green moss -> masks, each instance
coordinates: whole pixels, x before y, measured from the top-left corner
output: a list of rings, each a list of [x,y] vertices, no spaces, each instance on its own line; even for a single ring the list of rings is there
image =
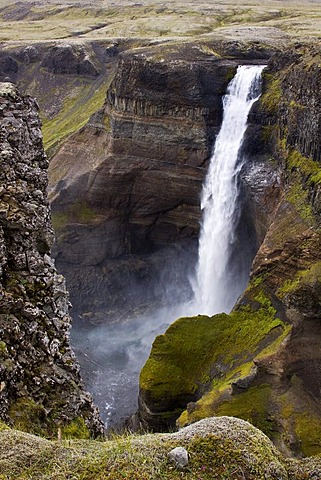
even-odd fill
[[[54,212],[52,215],[52,222],[55,232],[59,232],[63,230],[68,224],[73,223],[83,223],[87,224],[95,222],[97,215],[96,211],[92,208],[83,200],[79,200],[70,206],[67,211],[61,212]]]
[[[109,132],[111,131],[111,124],[109,116],[106,113],[103,120],[106,131]]]
[[[292,330],[292,326],[290,325],[286,325],[284,326],[283,327],[283,332],[279,335],[275,341],[270,344],[259,353],[255,358],[255,360],[258,360],[262,358],[274,355],[278,350],[281,344],[288,336],[291,332]]]
[[[264,385],[255,386],[251,387],[243,393],[237,394],[230,396],[228,400],[221,403],[216,410],[217,415],[237,416],[237,417],[248,421],[261,430],[270,438],[274,437],[276,433],[276,425],[274,420],[268,415],[268,407],[271,407],[271,386],[262,384]]]
[[[89,430],[85,423],[84,419],[81,417],[77,417],[71,422],[67,425],[62,428],[61,430],[62,436],[62,438],[67,439],[76,439],[74,438],[83,439],[89,439],[91,435]]]
[[[313,226],[314,222],[314,216],[313,212],[312,207],[309,201],[309,195],[308,191],[303,188],[302,183],[300,179],[297,178],[292,180],[286,192],[286,198],[295,208],[299,214],[301,218],[311,226]]]
[[[246,419],[250,419],[249,414],[245,417],[243,409],[239,409],[238,406],[243,404],[243,395],[245,395],[245,403],[251,404],[250,398],[253,393],[253,405],[261,392],[260,387],[251,387],[249,395],[247,389],[235,395],[232,391],[232,384],[238,380],[248,377],[253,371],[254,365],[253,360],[257,361],[275,354],[279,348],[281,343],[289,334],[292,327],[288,325],[279,326],[274,331],[275,340],[270,343],[264,349],[264,345],[255,357],[246,363],[238,364],[235,368],[228,371],[220,377],[214,379],[211,385],[211,389],[198,400],[194,407],[183,412],[178,420],[180,426],[214,415],[230,415]],[[268,436],[271,432],[271,424],[269,419],[266,425],[259,426]],[[263,403],[256,406],[257,410],[264,412],[266,411],[267,404]],[[229,405],[228,410],[220,409],[222,404]],[[233,400],[235,396],[238,400]],[[254,424],[258,426],[258,422]]]
[[[311,159],[302,155],[295,149],[290,149],[287,158],[287,167],[291,170],[296,170],[302,174],[308,177],[308,181],[318,184],[321,183],[321,168],[319,164]]]
[[[259,292],[256,297],[258,308],[254,310],[247,306],[233,312],[229,315],[221,314],[211,317],[201,316],[189,318],[181,318],[171,325],[165,334],[156,338],[149,358],[141,372],[140,381],[141,390],[149,397],[153,399],[153,405],[164,405],[164,399],[168,405],[173,401],[194,394],[203,388],[209,388],[211,379],[213,379],[213,390],[219,377],[220,388],[224,390],[226,381],[239,376],[243,366],[247,374],[250,366],[244,367],[252,359],[264,348],[263,342],[271,332],[280,327],[279,336],[286,327],[279,319],[275,318],[275,311],[268,299],[263,293]]]
[[[7,346],[5,342],[4,341],[0,341],[0,357],[6,357],[8,353]]]
[[[9,411],[9,416],[13,423],[14,428],[20,430],[38,435],[47,435],[48,433],[46,427],[46,418],[47,414],[43,406],[36,404],[33,400],[24,397],[17,400],[11,404]]]
[[[279,79],[275,78],[270,74],[264,74],[265,84],[265,90],[260,99],[260,104],[264,110],[271,114],[277,114],[279,104],[282,97],[282,93],[281,84]]]
[[[310,456],[320,454],[321,450],[321,419],[310,412],[303,412],[301,413],[295,413],[294,417],[295,421],[295,431],[296,435],[300,442],[300,448],[302,452],[305,456]]]
[[[321,283],[321,261],[316,262],[308,268],[304,270],[298,271],[293,278],[285,281],[282,286],[278,289],[277,294],[281,299],[285,298],[289,294],[294,292],[303,286],[309,285],[313,286],[317,283]]]
[[[0,431],[6,430],[10,430],[10,429],[4,422],[0,421]]]
[[[291,388],[278,399],[279,401],[285,431],[284,436],[290,438],[292,442],[295,437],[296,441],[296,453],[306,456],[319,455],[321,454],[321,417],[314,410],[315,406],[313,402],[302,405],[301,401],[298,402],[296,396],[295,391],[301,391],[304,387],[301,379],[295,376],[291,376]]]
[[[68,213],[66,212],[53,212],[52,215],[52,222],[54,230],[57,231],[64,228],[68,223]]]
[[[62,107],[57,115],[53,118],[43,118],[43,125],[44,147],[50,156],[66,137],[77,131],[85,125],[91,116],[103,106],[108,86],[111,80],[104,81],[98,88],[90,83],[86,84],[79,88],[75,89],[76,95],[66,97]]]
[[[95,216],[95,214],[94,210],[89,207],[84,201],[79,201],[74,204],[73,205],[71,209],[71,216],[74,220],[75,221],[82,223],[87,223],[91,221]]]

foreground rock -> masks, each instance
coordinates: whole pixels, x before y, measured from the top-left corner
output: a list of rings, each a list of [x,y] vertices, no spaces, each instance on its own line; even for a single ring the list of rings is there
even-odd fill
[[[74,356],[69,344],[69,332],[71,319],[68,313],[69,302],[63,277],[57,273],[49,253],[53,238],[49,207],[46,196],[48,162],[43,150],[39,118],[35,101],[28,97],[22,97],[11,83],[0,83],[0,307],[0,418],[10,424],[27,431],[49,436],[56,435],[59,427],[86,435],[96,435],[102,432],[102,425],[97,411],[93,405],[90,397],[84,390]]]

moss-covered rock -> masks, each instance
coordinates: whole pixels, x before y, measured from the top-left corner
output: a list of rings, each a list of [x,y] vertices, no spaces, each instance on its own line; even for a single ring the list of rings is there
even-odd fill
[[[276,317],[276,311],[259,286],[255,294],[253,306],[247,305],[233,311],[230,315],[220,314],[213,317],[201,316],[180,319],[170,326],[165,334],[156,338],[149,358],[141,372],[140,379],[140,401],[139,420],[157,429],[163,429],[173,425],[179,409],[183,410],[188,402],[194,402],[207,391],[198,404],[191,404],[179,422],[185,423],[209,416],[215,409],[213,405],[234,394],[234,390],[246,388],[253,382],[256,375],[256,368],[253,362],[258,355],[262,355],[266,347],[280,338],[284,338],[289,331],[289,327]]]
[[[255,480],[261,479],[270,480],[317,480],[321,474],[321,461],[318,457],[302,460],[284,459],[265,435],[247,422],[232,417],[217,417],[203,420],[172,434],[159,434],[138,436],[126,435],[113,438],[106,442],[82,440],[61,442],[48,441],[32,435],[12,430],[0,431],[0,479],[33,479],[64,480],[69,477],[78,480],[103,480],[107,478],[117,479],[140,480],[156,479],[173,480],[183,479],[190,480],[210,480],[216,479]],[[185,447],[189,456],[188,466],[182,470],[176,469],[166,456],[174,447]]]

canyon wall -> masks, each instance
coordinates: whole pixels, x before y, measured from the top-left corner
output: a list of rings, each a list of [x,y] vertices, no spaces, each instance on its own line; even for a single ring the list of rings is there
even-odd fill
[[[75,313],[95,321],[104,321],[113,316],[121,303],[121,298],[126,298],[128,311],[144,305],[176,303],[190,297],[191,291],[187,280],[193,271],[196,259],[200,214],[199,197],[210,154],[222,117],[222,96],[240,61],[233,57],[238,53],[246,64],[254,53],[236,52],[228,59],[229,52],[222,51],[222,55],[211,48],[176,45],[172,47],[140,48],[122,54],[113,80],[108,90],[104,108],[92,117],[86,126],[66,142],[53,158],[50,165],[50,197],[57,240],[54,252],[59,266],[67,277],[71,291],[83,293],[71,297]],[[255,61],[262,61],[270,52],[259,52]],[[257,246],[257,238],[253,238],[253,244]],[[260,228],[265,228],[263,219]]]
[[[31,97],[22,96],[11,83],[0,83],[0,115],[1,119],[0,138],[0,331],[0,419],[24,431],[55,437],[60,427],[63,434],[76,434],[87,437],[100,434],[103,430],[97,409],[93,405],[90,395],[84,389],[79,373],[79,368],[69,344],[69,334],[71,319],[68,313],[69,302],[64,279],[56,270],[49,251],[53,242],[53,232],[46,192],[48,161],[44,153],[37,104]]]
[[[173,427],[177,418],[180,426],[212,414],[236,415],[249,420],[263,430],[287,453],[309,454],[318,452],[319,418],[319,375],[316,366],[319,360],[320,340],[318,313],[320,304],[319,245],[320,182],[318,133],[319,129],[319,59],[317,50],[298,45],[289,52],[256,51],[251,48],[223,47],[219,42],[204,46],[194,45],[138,48],[122,53],[107,92],[103,108],[94,113],[87,124],[65,142],[51,159],[49,192],[56,235],[54,252],[59,270],[67,276],[77,324],[101,323],[135,315],[145,308],[185,300],[192,294],[187,279],[195,265],[200,216],[199,196],[215,136],[221,123],[222,112],[221,99],[239,63],[269,63],[264,78],[264,93],[250,115],[250,122],[242,153],[248,158],[242,174],[242,215],[238,234],[243,255],[246,240],[252,249],[245,254],[254,257],[249,285],[230,316],[202,317],[180,320],[172,325],[166,334],[156,339],[149,359],[141,374],[140,407],[134,423],[158,430]],[[19,273],[3,277],[10,296],[19,291],[28,298],[50,298],[37,270],[37,280],[29,280],[33,257],[20,265]],[[59,68],[55,75],[84,75],[78,68],[83,59],[81,52],[51,48],[50,54],[43,52],[40,71]],[[62,340],[51,332],[48,336],[49,362],[70,364],[67,380],[56,376],[58,385],[66,385],[75,374],[78,395],[82,388],[66,336]],[[17,398],[17,406],[6,403],[3,415],[20,417],[22,408],[36,408],[24,400],[34,392],[33,382],[18,383],[11,392],[6,391],[11,370],[7,367],[6,378],[1,385],[3,398]],[[51,239],[29,235],[33,246],[46,264],[46,274],[57,279],[50,286],[52,295],[67,308],[64,288],[48,256]],[[88,425],[93,421],[90,399],[86,396],[82,408],[77,402],[68,412],[68,420],[88,415]],[[72,54],[71,72],[65,72],[63,58]],[[46,378],[36,375],[39,399]],[[2,355],[9,366],[8,349],[4,344]],[[62,322],[67,333],[70,319],[67,315]],[[92,78],[99,78],[98,62],[94,61],[98,73],[91,71]],[[12,254],[12,263],[21,261],[19,255]],[[21,338],[30,338],[25,326]],[[17,358],[24,362],[22,353],[16,352]],[[44,231],[36,221],[36,232]],[[17,278],[26,275],[25,285]],[[19,319],[17,313],[10,310],[9,314]],[[54,429],[60,420],[47,427]]]
[[[271,188],[267,195],[274,200],[274,212],[268,215],[270,225],[254,260],[248,287],[229,316],[200,317],[181,319],[172,325],[165,334],[155,340],[149,359],[141,373],[140,407],[136,420],[157,429],[173,426],[177,418],[180,426],[210,415],[235,415],[250,421],[264,431],[286,454],[311,455],[320,452],[321,419],[320,414],[320,374],[319,369],[321,346],[320,313],[320,157],[319,119],[320,111],[319,85],[320,81],[320,56],[316,48],[297,45],[296,49],[272,57],[264,76],[264,93],[252,112],[250,133],[256,132],[257,143],[247,138],[248,150],[255,152],[255,143],[262,145],[268,161],[278,174],[275,193]],[[250,169],[255,172],[255,158]],[[265,159],[261,156],[259,166]]]

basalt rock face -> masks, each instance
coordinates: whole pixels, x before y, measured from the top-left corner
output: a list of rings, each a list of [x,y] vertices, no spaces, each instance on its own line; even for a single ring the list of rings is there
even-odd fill
[[[63,429],[70,425],[82,427],[82,433],[97,435],[103,431],[97,410],[93,405],[90,396],[84,390],[75,358],[69,343],[69,332],[71,321],[68,311],[69,303],[64,278],[57,273],[50,252],[53,236],[49,208],[46,196],[48,162],[44,154],[37,105],[31,98],[22,96],[11,83],[0,83],[0,90],[0,245],[0,418],[19,428],[49,436],[56,435],[59,427]]]
[[[321,74],[319,53],[313,48],[299,48],[295,52],[272,58],[265,74],[264,93],[251,114],[251,121],[258,137],[258,142],[247,140],[249,150],[255,153],[255,143],[263,145],[257,165],[253,154],[252,173],[264,166],[268,169],[273,165],[278,181],[267,193],[275,207],[267,215],[270,225],[254,260],[249,285],[227,320],[218,315],[210,319],[199,317],[200,325],[206,324],[202,342],[198,336],[192,345],[189,340],[196,319],[182,319],[173,324],[163,338],[156,339],[150,357],[141,374],[140,408],[137,419],[159,429],[180,413],[182,395],[193,397],[178,420],[181,426],[212,414],[237,416],[249,420],[265,432],[287,454],[311,455],[320,452],[321,417],[320,378],[319,365],[321,357],[320,305],[321,301],[320,206],[320,188],[321,170],[319,154],[320,144],[319,131]],[[186,365],[197,356],[201,361],[190,370]],[[231,335],[234,340],[233,346],[225,345]],[[222,340],[218,334],[227,328]],[[248,328],[253,319],[255,326]],[[242,337],[246,339],[242,347]]]
[[[83,48],[78,46],[78,48],[67,44],[62,44],[50,48],[42,61],[41,66],[47,69],[54,74],[70,74],[94,76],[99,76],[99,69],[95,66],[95,62]],[[29,61],[30,56],[29,52],[26,52]]]
[[[139,49],[122,55],[113,81],[108,90],[104,109],[93,117],[87,126],[67,141],[50,163],[50,195],[57,238],[55,253],[58,263],[67,277],[71,291],[81,289],[84,295],[71,298],[76,311],[84,310],[80,302],[86,303],[88,311],[107,310],[119,304],[119,285],[123,283],[140,285],[145,304],[156,300],[157,296],[150,280],[156,272],[165,268],[165,277],[175,282],[167,301],[175,301],[175,283],[179,284],[184,299],[191,293],[187,280],[195,264],[200,215],[199,198],[207,164],[222,115],[222,97],[239,61],[229,60],[203,52],[194,45],[182,49]],[[84,286],[85,276],[96,276],[96,287],[102,294],[93,306],[93,297]]]

